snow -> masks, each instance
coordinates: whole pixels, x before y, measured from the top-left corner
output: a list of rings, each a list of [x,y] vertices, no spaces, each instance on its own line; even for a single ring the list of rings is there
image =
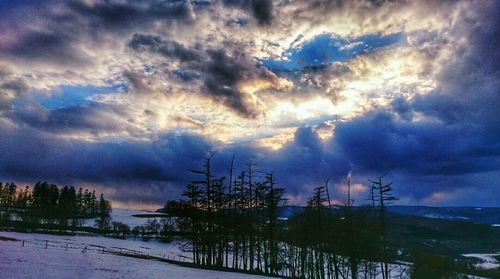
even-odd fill
[[[49,278],[53,279],[66,278],[164,278],[175,279],[194,278],[227,279],[234,278],[263,279],[267,277],[235,273],[205,270],[183,267],[158,261],[120,256],[101,252],[103,245],[106,250],[132,249],[158,255],[165,253],[175,255],[181,253],[175,244],[164,244],[157,242],[147,242],[128,240],[121,240],[102,237],[78,236],[64,236],[7,232],[0,232],[0,263],[1,277],[5,279],[16,278]],[[6,241],[5,237],[20,240],[18,241]],[[48,248],[44,249],[47,241]],[[21,240],[25,240],[24,247]],[[68,242],[68,250],[65,249]]]
[[[500,264],[495,258],[495,256],[500,256],[500,253],[492,254],[486,254],[473,253],[469,254],[463,254],[462,256],[466,257],[470,257],[479,259],[483,262],[475,264],[475,267],[483,269],[493,269],[500,268]]]
[[[1,278],[52,278],[56,279],[63,278],[159,278],[168,275],[168,279],[187,278],[198,278],[225,279],[234,278],[263,279],[268,277],[226,272],[220,272],[183,267],[158,261],[133,258],[110,254],[109,251],[134,253],[191,262],[191,253],[181,251],[179,242],[163,243],[152,240],[147,242],[130,239],[125,240],[109,238],[100,236],[79,235],[75,236],[64,236],[44,234],[32,234],[13,232],[0,232],[0,262]],[[401,263],[401,265],[390,265],[391,274],[398,277],[408,272],[408,263]],[[19,241],[2,241],[2,238],[16,239]],[[381,274],[377,270],[375,278],[381,278]],[[24,247],[21,245],[24,239]],[[375,263],[376,268],[380,265]]]
[[[149,218],[137,217],[131,216],[139,214],[143,215],[152,214],[158,215],[159,213],[152,212],[148,211],[133,209],[128,209],[114,208],[111,213],[110,217],[112,218],[112,221],[120,222],[126,224],[131,228],[135,227],[136,226],[144,225],[147,221],[149,219],[159,219],[162,217],[153,217]]]
[[[160,213],[142,210],[135,209],[131,209],[113,208],[110,215],[111,221],[120,222],[128,225],[131,229],[137,226],[145,225],[148,219],[160,219],[163,217],[157,217]],[[86,227],[95,227],[95,219],[84,219],[82,225]],[[151,218],[142,217],[138,217],[132,216],[137,214],[144,215],[151,215]]]
[[[435,219],[454,219],[467,220],[471,219],[469,217],[459,216],[454,216],[444,215],[433,213],[427,213],[429,214],[424,214],[423,217]]]
[[[500,224],[492,224],[493,227],[500,227]]]
[[[113,208],[110,216],[112,221],[120,222],[128,225],[131,229],[137,226],[145,225],[148,219],[157,219],[158,221],[163,217],[157,217],[160,213],[142,210],[135,209],[131,209]],[[97,218],[89,218],[87,219],[81,219],[79,220],[84,227],[95,227]],[[19,216],[15,213],[11,213],[10,216],[11,220],[22,220],[21,216]],[[50,221],[55,222],[59,220],[53,220],[41,219],[39,223],[45,224]],[[143,215],[151,215],[151,218],[143,217],[138,217],[132,216],[138,214]]]
[[[99,236],[86,235],[64,236],[45,234],[30,234],[7,232],[0,232],[0,236],[10,237],[25,241],[26,246],[41,246],[45,247],[45,241],[48,241],[48,245],[55,246],[59,246],[65,248],[66,244],[75,249],[83,250],[86,245],[90,249],[98,249],[104,247],[108,250],[117,251],[129,251],[152,256],[163,257],[163,255],[170,257],[176,257],[176,259],[180,257],[187,259],[191,259],[191,254],[187,252],[183,252],[179,247],[181,247],[181,243],[177,241],[174,241],[170,243],[163,243],[156,240],[143,241],[130,238],[126,240]]]

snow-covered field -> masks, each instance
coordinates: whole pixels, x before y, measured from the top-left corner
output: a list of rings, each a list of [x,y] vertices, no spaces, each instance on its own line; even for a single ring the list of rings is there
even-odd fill
[[[134,209],[124,209],[116,208],[112,210],[111,215],[112,221],[115,221],[120,222],[126,224],[131,228],[135,227],[136,226],[144,225],[147,221],[149,219],[159,219],[162,217],[150,217],[152,218],[136,217],[132,215],[147,215],[149,214],[153,216],[160,214],[161,213],[157,213],[153,212]]]
[[[0,232],[0,275],[1,279],[18,278],[48,278],[52,279],[65,278],[167,278],[171,279],[184,278],[228,279],[233,278],[263,279],[269,277],[256,276],[236,273],[222,272],[188,268],[162,262],[121,256],[107,253],[108,251],[133,250],[145,254],[178,258],[183,255],[176,243],[166,244],[153,241],[148,242],[114,239],[103,237],[79,236],[62,236],[39,234],[30,234],[11,232]],[[102,252],[103,247],[106,252]]]
[[[159,213],[148,211],[133,209],[129,209],[113,208],[113,209],[110,215],[111,221],[120,222],[128,225],[131,229],[137,226],[144,225],[148,219],[159,219],[162,217],[156,217]],[[83,222],[83,226],[90,227],[95,227],[95,219],[87,219]],[[150,218],[140,217],[136,217],[132,215],[139,215],[137,214],[145,215],[149,214],[153,216]]]
[[[213,271],[189,268],[163,262],[122,256],[110,253],[112,252],[144,255],[180,261],[191,262],[191,253],[182,251],[180,242],[164,243],[154,240],[146,241],[130,239],[125,240],[89,235],[64,236],[45,234],[32,234],[0,231],[0,278],[4,279],[11,278],[148,278],[167,278],[171,279],[184,278],[218,278],[222,279],[237,278],[269,278],[244,274]],[[139,214],[144,215],[158,213],[132,209],[118,209],[114,208],[111,214],[112,221],[120,222],[128,225],[132,228],[146,223],[148,218],[135,217],[131,215]],[[87,219],[82,225],[91,227],[95,226],[95,219]],[[151,217],[150,219],[160,218],[162,217]]]
[[[500,268],[500,263],[496,260],[495,256],[500,256],[500,253],[492,254],[478,254],[471,253],[473,254],[463,254],[462,256],[466,257],[470,257],[479,259],[482,261],[479,263],[475,264],[476,267],[482,269],[493,269]]]

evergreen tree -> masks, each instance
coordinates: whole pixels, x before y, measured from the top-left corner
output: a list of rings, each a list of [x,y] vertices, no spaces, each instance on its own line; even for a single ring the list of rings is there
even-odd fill
[[[109,201],[105,200],[103,194],[101,193],[99,201],[96,208],[97,208],[98,214],[97,224],[98,228],[103,229],[109,229],[110,227],[110,221],[109,214],[111,213],[112,207],[111,209],[111,204]]]
[[[90,211],[92,215],[94,215],[98,214],[99,206],[95,193],[95,190],[93,190],[91,195],[90,206]]]
[[[3,206],[3,200],[4,202],[3,195],[3,189],[4,187],[1,181],[0,184],[0,208],[4,207]]]
[[[77,197],[76,197],[78,213],[81,214],[85,213],[84,212],[84,200],[83,191],[81,187],[80,187],[78,191]]]

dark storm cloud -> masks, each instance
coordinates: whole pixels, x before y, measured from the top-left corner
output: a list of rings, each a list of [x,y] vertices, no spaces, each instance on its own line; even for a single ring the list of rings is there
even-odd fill
[[[349,161],[344,158],[338,153],[334,151],[328,146],[324,145],[316,132],[315,133],[311,127],[298,128],[294,136],[294,140],[273,156],[270,156],[270,162],[266,163],[268,155],[261,158],[267,169],[274,171],[281,182],[283,186],[287,186],[287,191],[295,195],[302,194],[308,195],[313,188],[324,184],[327,179],[332,179],[332,182],[341,182],[351,168]]]
[[[224,0],[224,4],[229,7],[237,7],[242,9],[246,11],[253,16],[260,25],[267,25],[271,23],[273,18],[273,4],[272,0]]]
[[[262,114],[261,108],[250,100],[252,97],[238,89],[238,83],[249,80],[256,79],[274,84],[278,82],[278,77],[262,66],[258,64],[241,50],[228,54],[225,50],[219,49],[217,50],[208,50],[207,53],[208,58],[201,67],[204,74],[204,90],[208,92],[209,96],[231,108],[232,108],[242,116],[249,118],[255,118]],[[233,47],[238,50],[238,45]]]
[[[222,175],[227,175],[232,156],[235,155],[235,169],[238,171],[246,171],[248,162],[255,164],[256,176],[262,178],[264,177],[264,173],[273,173],[279,186],[286,188],[287,193],[293,196],[300,196],[304,195],[307,197],[313,188],[324,184],[327,179],[331,179],[332,183],[344,182],[345,177],[351,168],[349,161],[345,160],[342,156],[323,143],[316,132],[310,127],[297,128],[297,130],[292,141],[288,143],[279,150],[274,152],[269,152],[269,150],[253,146],[243,145],[228,146],[223,149],[217,149],[214,158],[218,173]]]
[[[128,47],[136,51],[146,51],[160,54],[165,57],[169,58],[173,58],[177,59],[182,62],[200,61],[202,58],[201,54],[199,50],[192,50],[185,47],[181,44],[175,41],[171,40],[163,40],[160,36],[156,36],[141,34],[134,34],[132,38],[128,44]]]
[[[87,183],[93,183],[100,186],[121,189],[119,196],[110,196],[118,201],[138,201],[162,203],[168,198],[177,198],[188,181],[194,178],[189,170],[201,167],[205,156],[211,151],[214,155],[214,170],[218,176],[226,176],[232,155],[236,154],[236,170],[243,171],[247,162],[252,161],[256,164],[256,169],[263,172],[273,172],[279,184],[287,188],[288,192],[295,195],[310,191],[310,187],[324,183],[328,177],[338,181],[343,178],[349,169],[348,162],[328,151],[311,128],[302,128],[297,130],[294,141],[278,152],[270,154],[264,149],[242,145],[217,148],[215,144],[197,136],[166,134],[153,141],[93,142],[64,138],[52,133],[47,133],[25,126],[16,128],[0,126],[4,134],[0,139],[0,179],[10,180],[14,178],[24,181],[48,180],[56,183],[81,185]],[[149,196],[136,196],[139,191],[149,192],[153,190],[156,194]]]
[[[500,53],[495,50],[500,42],[500,21],[493,11],[500,9],[500,4],[495,2],[494,7],[485,7],[481,10],[482,20],[472,25],[473,19],[466,20],[457,24],[454,32],[466,32],[470,34],[468,38],[469,42],[468,46],[460,48],[460,55],[456,55],[449,61],[447,67],[439,74],[439,87],[431,94],[417,98],[414,106],[417,111],[437,117],[447,123],[459,123],[464,126],[478,127],[480,135],[487,139],[499,141],[500,135],[500,129],[498,125],[500,121],[500,114],[497,109],[500,104]]]
[[[122,143],[109,142],[97,143],[66,139],[29,128],[20,128],[13,131],[7,127],[1,127],[7,134],[0,138],[0,179],[10,179],[14,178],[25,181],[47,180],[63,184],[73,183],[80,187],[85,183],[94,183],[101,186],[121,189],[118,196],[110,196],[119,201],[138,201],[162,203],[168,198],[178,198],[185,184],[194,177],[189,170],[201,167],[204,158],[210,151],[214,152],[214,171],[219,175],[227,177],[228,167],[232,154],[236,154],[236,170],[245,170],[245,164],[251,160],[257,164],[256,169],[267,172],[273,172],[280,185],[286,187],[291,194],[299,194],[309,190],[309,186],[324,182],[325,177],[345,176],[348,165],[340,159],[325,155],[317,136],[310,128],[298,129],[295,141],[291,143],[281,152],[270,155],[264,150],[250,146],[228,147],[216,150],[214,144],[196,136],[167,134],[154,141],[126,141]],[[147,192],[155,190],[155,194],[150,196],[136,195],[141,191]],[[292,172],[298,175],[289,176]]]
[[[391,171],[404,171],[423,175],[440,174],[455,175],[465,173],[473,173],[500,169],[497,158],[500,150],[500,145],[487,147],[476,133],[459,124],[447,125],[440,122],[414,122],[397,119],[394,114],[384,111],[378,111],[337,126],[335,133],[335,143],[342,153],[357,166],[366,171],[377,171],[381,173]],[[481,152],[484,148],[497,150],[493,153]]]
[[[21,128],[14,131],[7,127],[1,127],[4,134],[0,139],[0,176],[4,179],[17,179],[25,181],[47,180],[65,184],[83,182],[109,186],[118,186],[139,189],[149,184],[171,183],[180,185],[188,181],[189,169],[196,165],[210,147],[203,139],[190,136],[165,135],[153,142],[144,141],[116,143],[111,142],[99,143],[88,142],[77,140],[70,140],[28,128]],[[155,202],[162,203],[166,197],[157,196]]]
[[[81,66],[89,63],[86,56],[78,51],[73,39],[63,33],[52,33],[44,31],[31,31],[21,35],[20,40],[16,43],[2,50],[3,54],[9,56],[17,58],[26,59],[32,61],[41,61],[50,64],[54,63],[59,64],[73,64]]]
[[[192,18],[190,2],[186,0],[173,0],[165,1],[154,0],[150,1],[109,1],[99,2],[93,5],[88,5],[80,1],[69,1],[68,7],[77,14],[91,19],[96,26],[101,26],[121,28],[130,28],[131,26],[144,24],[159,19],[182,19],[184,20]]]
[[[206,90],[210,93],[211,97],[240,113],[242,116],[254,118],[258,116],[258,109],[249,104],[247,99],[248,97],[236,88],[238,82],[247,78],[246,75],[253,75],[252,70],[258,71],[259,70],[249,68],[248,61],[244,59],[238,60],[228,56],[223,50],[208,51],[209,59],[204,67],[205,77],[204,85]]]
[[[403,119],[408,121],[412,120],[413,114],[413,112],[411,106],[408,101],[403,98],[396,98],[398,99],[394,99],[391,103],[391,106],[392,110],[396,113]]]
[[[0,71],[0,111],[10,109],[13,101],[16,100],[20,100],[26,98],[29,94],[30,88],[27,82],[22,78],[16,77],[10,73],[6,67],[3,67]]]
[[[84,30],[88,31],[90,35],[102,33],[117,32],[128,32],[131,30],[145,28],[156,22],[182,21],[187,24],[194,18],[190,1],[184,0],[168,0],[130,1],[102,1],[89,5],[82,1],[73,0],[65,3],[67,7],[68,13],[61,16],[56,16],[55,21],[71,23],[81,23],[85,24]]]
[[[259,65],[244,53],[242,49],[237,46],[232,46],[228,49],[240,49],[231,53],[221,49],[204,49],[198,45],[191,47],[187,47],[173,40],[167,40],[157,36],[141,34],[134,34],[128,44],[128,47],[138,53],[145,52],[158,54],[170,60],[181,62],[181,72],[190,72],[190,75],[202,79],[203,83],[200,89],[200,92],[215,101],[225,105],[244,117],[251,118],[255,118],[261,113],[258,106],[250,101],[250,96],[238,89],[238,84],[243,81],[251,79],[261,79],[273,83],[279,78],[264,67]]]
[[[107,105],[92,102],[85,105],[70,106],[52,110],[48,110],[40,106],[36,107],[30,107],[24,110],[18,109],[17,111],[7,114],[7,116],[19,123],[44,131],[56,134],[73,133],[85,132],[90,134],[97,135],[104,133],[126,131],[130,133],[139,133],[135,127],[121,117],[126,114],[124,109],[120,107]]]
[[[431,187],[419,186],[420,190],[407,188],[405,194],[423,196],[439,189],[450,191],[468,187],[478,192],[488,191],[488,187],[497,187],[494,182],[481,179],[472,180],[463,178],[497,173],[500,169],[500,115],[498,109],[500,102],[500,53],[492,51],[499,42],[500,26],[492,8],[482,11],[481,23],[472,24],[467,20],[457,23],[452,32],[471,34],[468,38],[470,42],[460,50],[460,55],[455,55],[440,73],[437,88],[427,94],[418,96],[412,100],[395,99],[387,109],[379,109],[341,124],[336,128],[333,144],[356,168],[362,169],[364,173],[377,172],[388,172],[399,173],[400,179],[409,185],[435,185]]]
[[[2,56],[31,60],[35,59],[40,61],[63,65],[72,64],[84,65],[93,62],[79,47],[84,43],[91,43],[98,44],[104,41],[109,40],[120,34],[127,34],[136,30],[148,28],[155,22],[169,23],[175,21],[181,21],[186,24],[194,18],[190,1],[182,0],[161,1],[157,0],[145,1],[105,1],[87,4],[83,1],[72,0],[70,1],[48,1],[34,5],[20,5],[15,8],[9,7],[12,11],[0,20],[0,29],[5,28],[15,40],[4,48],[0,48]],[[18,23],[20,17],[25,18],[22,24]]]
[[[351,168],[355,170],[357,181],[366,183],[365,178],[387,172],[398,179],[398,194],[425,198],[429,192],[436,189],[418,185],[419,181],[429,186],[436,181],[427,178],[441,175],[441,189],[457,189],[457,181],[454,177],[476,172],[483,172],[499,166],[498,153],[479,152],[474,143],[463,137],[459,128],[445,127],[440,124],[401,122],[396,115],[388,112],[375,112],[369,115],[338,126],[333,140],[326,143],[322,142],[312,128],[299,128],[292,141],[278,151],[274,152],[252,146],[236,145],[215,148],[214,144],[197,136],[167,134],[154,141],[134,141],[94,143],[76,140],[69,140],[28,128],[19,128],[14,131],[8,127],[2,128],[5,134],[0,140],[0,169],[5,180],[13,176],[26,181],[42,179],[55,180],[64,183],[83,181],[111,187],[119,187],[131,194],[122,193],[116,198],[122,201],[142,199],[150,202],[161,203],[167,198],[175,198],[187,182],[193,178],[188,169],[199,168],[207,152],[215,152],[214,162],[217,175],[226,176],[232,154],[236,154],[236,168],[243,171],[246,163],[251,160],[257,164],[256,169],[265,172],[273,172],[280,186],[284,186],[291,195],[307,195],[313,187],[323,184],[327,178],[333,178],[332,183],[344,183],[345,176]],[[156,196],[136,198],[134,193],[143,188],[158,191]],[[343,193],[334,191],[335,198],[343,199]],[[466,186],[481,187],[477,181]],[[450,178],[442,177],[447,174]]]

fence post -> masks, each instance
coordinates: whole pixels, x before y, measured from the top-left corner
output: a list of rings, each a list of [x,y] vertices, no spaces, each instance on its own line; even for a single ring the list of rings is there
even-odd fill
[[[25,240],[23,240],[22,242],[22,246],[23,248],[25,244]]]
[[[48,242],[49,241],[45,240],[46,243],[45,248],[46,250],[48,247]]]
[[[66,243],[66,252],[68,249],[68,243]]]

